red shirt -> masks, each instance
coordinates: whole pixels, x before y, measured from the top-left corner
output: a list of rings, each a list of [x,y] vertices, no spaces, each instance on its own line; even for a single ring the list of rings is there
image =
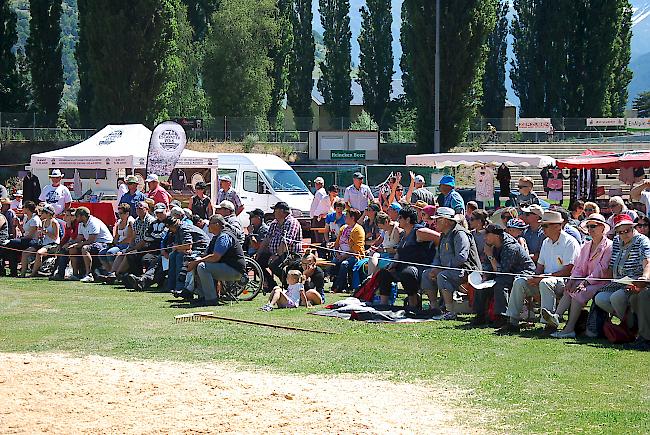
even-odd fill
[[[168,206],[170,202],[170,195],[163,187],[159,186],[153,190],[148,193],[148,197],[154,200],[155,204],[159,203],[163,203]]]
[[[62,238],[61,243],[62,245],[66,243],[71,240],[75,240],[78,236],[78,228],[79,224],[80,223],[75,220],[72,227],[70,227],[66,224],[65,226],[63,240]]]

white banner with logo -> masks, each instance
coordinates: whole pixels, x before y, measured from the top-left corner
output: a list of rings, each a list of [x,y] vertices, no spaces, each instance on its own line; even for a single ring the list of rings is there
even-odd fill
[[[186,145],[187,140],[184,128],[180,125],[171,121],[167,121],[156,126],[152,133],[149,146],[146,170],[147,174],[155,174],[161,177],[169,177]]]
[[[553,131],[553,127],[550,118],[520,118],[518,126],[518,132],[544,133],[548,133]]]
[[[627,121],[627,129],[630,130],[650,130],[650,118],[628,118]]]
[[[606,127],[625,126],[625,118],[588,118],[586,123],[587,127]]]

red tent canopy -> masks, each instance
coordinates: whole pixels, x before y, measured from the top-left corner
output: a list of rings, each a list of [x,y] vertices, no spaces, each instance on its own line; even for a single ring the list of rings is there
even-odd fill
[[[579,156],[563,159],[558,159],[556,162],[558,167],[564,169],[610,169],[646,167],[650,167],[650,152],[646,151],[632,151],[621,153],[588,149]]]

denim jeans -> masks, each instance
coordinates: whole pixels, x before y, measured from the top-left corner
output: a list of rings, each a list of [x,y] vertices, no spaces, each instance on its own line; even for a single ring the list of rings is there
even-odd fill
[[[198,265],[196,271],[200,280],[200,287],[197,287],[195,292],[207,301],[218,299],[214,280],[223,281],[238,281],[242,276],[242,274],[225,263],[209,263],[203,262]]]
[[[168,290],[172,291],[175,290],[183,290],[185,282],[179,280],[180,273],[183,267],[183,262],[185,253],[176,251],[172,251],[169,255],[168,283]]]
[[[345,291],[350,287],[351,279],[352,269],[358,260],[356,257],[352,256],[340,262],[338,272],[333,287],[340,291]]]

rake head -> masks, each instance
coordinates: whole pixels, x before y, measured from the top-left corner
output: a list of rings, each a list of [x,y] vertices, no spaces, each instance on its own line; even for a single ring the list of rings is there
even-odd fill
[[[214,315],[214,312],[196,312],[192,313],[183,314],[175,316],[175,323],[192,322],[202,321],[205,320],[205,316]]]

